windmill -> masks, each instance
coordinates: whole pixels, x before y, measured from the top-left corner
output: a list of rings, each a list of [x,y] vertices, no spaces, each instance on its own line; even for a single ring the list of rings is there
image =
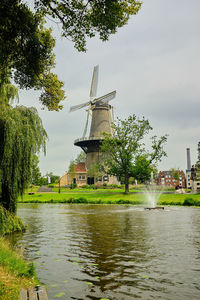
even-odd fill
[[[85,126],[82,138],[75,140],[74,145],[81,147],[87,155],[86,162],[86,166],[88,170],[92,164],[99,162],[100,158],[99,147],[100,149],[100,144],[103,139],[102,132],[112,133],[111,126],[112,119],[111,116],[111,106],[108,102],[115,98],[116,94],[116,91],[113,91],[103,96],[96,98],[98,81],[98,76],[99,66],[94,67],[90,92],[90,100],[84,103],[70,107],[70,112],[73,112],[82,108],[87,108],[87,117]],[[91,114],[92,114],[91,121],[90,132],[88,138],[86,138],[89,120]]]
[[[87,108],[87,116],[86,123],[83,134],[83,138],[85,138],[87,132],[89,120],[90,115],[92,110],[92,123],[96,123],[94,119],[98,118],[96,117],[98,116],[93,116],[94,114],[93,113],[97,107],[103,107],[101,108],[109,107],[109,118],[105,118],[104,121],[111,123],[112,120],[110,111],[111,107],[112,106],[109,106],[108,102],[115,98],[116,94],[116,91],[113,91],[103,96],[96,98],[98,81],[99,66],[98,65],[94,67],[94,68],[91,85],[90,94],[90,100],[84,103],[70,107],[70,112],[73,112],[82,108],[88,107]],[[91,123],[90,137],[93,132],[98,132],[98,137],[103,131],[107,131],[104,123],[104,128],[102,128],[103,130],[95,128],[95,131]],[[102,122],[102,117],[101,120]]]

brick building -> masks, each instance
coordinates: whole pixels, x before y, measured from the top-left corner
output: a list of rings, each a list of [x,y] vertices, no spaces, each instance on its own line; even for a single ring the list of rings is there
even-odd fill
[[[156,181],[157,185],[167,186],[169,187],[173,187],[180,186],[184,188],[186,187],[186,179],[185,174],[182,170],[180,171],[179,169],[179,176],[178,180],[175,179],[172,174],[172,171],[160,171],[157,176]]]

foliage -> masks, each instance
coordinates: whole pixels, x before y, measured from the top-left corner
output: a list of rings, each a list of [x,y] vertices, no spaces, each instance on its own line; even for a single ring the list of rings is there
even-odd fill
[[[31,169],[32,155],[38,152],[42,147],[45,152],[45,144],[47,135],[44,129],[40,118],[35,108],[27,108],[23,106],[17,106],[14,108],[8,105],[1,105],[0,114],[0,140],[4,142],[0,144],[0,174],[1,196],[0,203],[8,210],[12,212],[16,212],[16,203],[18,195],[22,194],[30,181],[31,175]]]
[[[16,232],[23,231],[25,230],[25,226],[21,219],[17,216],[14,215],[1,206],[0,207],[0,234],[2,235],[11,233]]]
[[[149,160],[147,155],[139,155],[137,156],[136,156],[134,165],[133,166],[133,175],[134,179],[138,180],[139,183],[145,183],[150,180],[151,176],[151,173],[156,174],[157,172],[156,166],[154,164],[150,164]]]
[[[132,115],[127,118],[129,119],[122,120],[118,119],[117,123],[112,125],[113,129],[113,135],[108,133],[104,133],[104,140],[102,141],[101,150],[104,155],[104,162],[103,167],[106,172],[111,175],[123,177],[125,182],[125,192],[127,193],[129,189],[129,178],[132,177],[138,178],[143,180],[149,178],[151,171],[155,168],[155,164],[160,161],[162,157],[167,155],[163,149],[163,147],[166,142],[167,138],[166,136],[161,136],[158,140],[156,136],[151,137],[151,152],[145,149],[144,138],[152,129],[150,125],[148,120],[136,118],[136,115]],[[146,170],[142,170],[143,167]]]
[[[49,174],[48,172],[46,176],[49,176],[50,178],[50,180],[52,184],[57,183],[59,182],[59,178],[61,178],[57,175],[54,175],[53,172],[49,172]]]
[[[41,186],[43,186],[48,185],[48,181],[47,177],[40,177],[38,181],[38,185]]]
[[[133,0],[123,1],[125,0],[103,0],[99,1],[97,0],[93,1],[75,0],[61,0],[57,1],[51,0],[34,0],[37,13],[43,11],[43,14],[49,15],[62,24],[62,35],[72,40],[76,48],[80,51],[86,51],[86,37],[92,38],[99,32],[100,39],[104,41],[108,40],[109,35],[116,33],[117,29],[121,27],[127,23],[131,15],[137,14],[141,6],[141,1]]]
[[[41,91],[40,102],[50,110],[59,110],[63,107],[60,103],[65,97],[63,89],[63,83],[58,79],[57,75],[51,72],[52,68],[55,67],[55,57],[53,53],[53,49],[55,45],[55,40],[52,36],[52,29],[45,28],[44,24],[49,16],[62,24],[62,35],[72,40],[76,48],[80,51],[86,51],[86,37],[93,38],[98,32],[101,40],[106,41],[110,34],[114,34],[118,29],[127,23],[131,15],[136,15],[141,6],[141,2],[136,0],[130,0],[126,1],[118,0],[87,1],[81,0],[61,0],[57,1],[53,0],[32,0],[29,6],[25,0],[0,0],[0,62],[0,80],[5,82],[5,75],[9,70],[9,75],[20,88],[27,89],[33,88]]]
[[[31,184],[38,185],[40,185],[41,171],[40,173],[39,164],[39,160],[37,155],[35,154],[34,154],[31,159]]]
[[[17,85],[21,88],[29,89],[32,88],[42,91],[40,98],[42,104],[50,110],[59,110],[63,107],[59,103],[65,98],[63,89],[63,83],[58,80],[57,76],[50,71],[55,65],[55,58],[53,53],[53,49],[55,45],[55,41],[52,36],[52,30],[44,28],[44,17],[42,11],[33,12],[28,6],[27,4],[20,0],[2,0],[0,4],[0,77],[1,84],[3,83],[7,84],[7,78],[12,78]]]
[[[71,160],[69,165],[68,172],[70,175],[71,176],[71,180],[73,180],[73,178],[74,178],[76,173],[75,168],[75,161]]]
[[[197,179],[198,181],[200,177],[200,142],[198,142],[197,153],[197,161],[195,167],[196,167]]]
[[[178,169],[172,168],[170,169],[172,177],[176,180],[179,180],[180,172],[180,170]]]
[[[82,163],[86,163],[86,154],[83,150],[81,153],[77,155],[76,159],[74,160],[74,164]]]

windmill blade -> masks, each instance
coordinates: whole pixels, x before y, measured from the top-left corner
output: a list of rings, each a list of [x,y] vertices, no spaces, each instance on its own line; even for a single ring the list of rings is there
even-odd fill
[[[87,106],[92,102],[88,101],[90,102],[85,102],[85,103],[73,106],[71,106],[69,111],[72,112]]]
[[[88,109],[87,120],[86,119],[86,124],[84,129],[83,138],[85,138],[87,132],[88,124],[90,114],[91,104]]]
[[[98,79],[99,67],[98,65],[94,67],[92,80],[90,92],[90,98],[92,98],[96,96],[97,91]]]
[[[116,94],[116,91],[114,91],[112,92],[107,94],[101,97],[97,98],[92,101],[92,104],[95,104],[99,102],[106,103],[110,101],[115,98]]]

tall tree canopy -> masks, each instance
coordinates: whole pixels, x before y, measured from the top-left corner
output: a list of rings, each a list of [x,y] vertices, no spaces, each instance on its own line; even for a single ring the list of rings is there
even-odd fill
[[[52,36],[52,30],[45,28],[45,18],[49,16],[62,24],[62,35],[71,39],[75,46],[80,51],[86,51],[86,38],[95,36],[99,32],[100,38],[104,41],[108,39],[109,35],[115,33],[117,29],[127,23],[130,16],[138,12],[141,5],[140,1],[132,0],[95,0],[91,1],[77,0],[32,0],[28,2],[30,7],[25,0],[0,0],[0,79],[4,82],[8,70],[11,77],[20,88],[30,89],[31,88],[41,90],[40,102],[50,110],[59,110],[63,108],[61,102],[65,97],[63,87],[63,83],[58,79],[57,75],[51,72],[52,69],[55,65],[55,58],[53,53],[53,49],[55,45],[55,40]]]
[[[130,115],[127,119],[123,120],[118,119],[117,123],[113,123],[113,135],[108,133],[104,133],[105,138],[102,142],[101,149],[102,153],[104,156],[103,162],[103,167],[106,172],[111,175],[120,176],[124,178],[125,182],[125,192],[128,193],[129,189],[129,178],[132,177],[141,180],[141,176],[146,179],[150,179],[151,171],[155,168],[155,164],[160,161],[163,156],[167,156],[163,148],[163,147],[167,139],[166,135],[161,137],[158,139],[155,135],[151,139],[151,150],[148,150],[144,143],[144,138],[152,129],[148,120],[138,118],[134,115]],[[142,174],[140,173],[142,168]]]

